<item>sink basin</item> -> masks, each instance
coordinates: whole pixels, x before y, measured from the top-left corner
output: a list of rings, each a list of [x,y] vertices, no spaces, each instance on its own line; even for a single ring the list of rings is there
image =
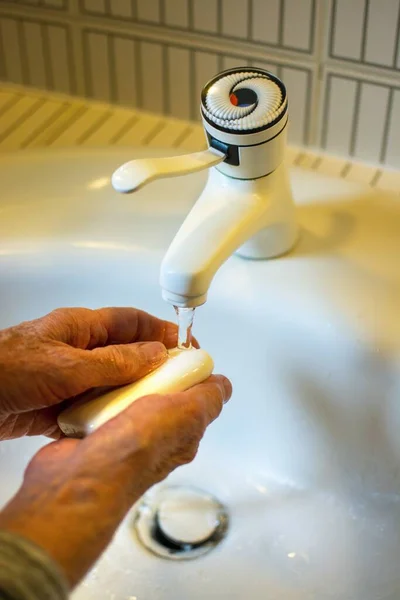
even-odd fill
[[[196,311],[194,332],[216,361],[216,371],[230,376],[235,392],[222,417],[207,432],[195,461],[172,474],[167,484],[193,484],[215,495],[230,511],[230,528],[222,543],[206,555],[191,561],[171,562],[156,557],[144,550],[132,532],[133,512],[129,514],[100,562],[73,594],[73,600],[200,600],[209,599],[252,600],[353,600],[399,599],[400,587],[400,197],[296,168],[291,171],[302,236],[291,254],[273,261],[247,261],[233,256],[215,277],[206,305]],[[109,177],[117,166],[130,158],[148,156],[148,149],[135,149],[20,153],[0,159],[1,196],[0,201],[0,328],[39,316],[59,306],[133,305],[172,320],[174,310],[162,301],[158,281],[161,258],[206,181],[205,173],[156,182],[134,195],[120,196],[110,188]],[[19,485],[26,462],[46,440],[39,438],[0,443],[0,504],[5,502]]]

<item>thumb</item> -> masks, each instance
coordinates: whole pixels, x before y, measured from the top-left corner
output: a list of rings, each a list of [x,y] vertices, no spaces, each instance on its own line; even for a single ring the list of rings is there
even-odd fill
[[[144,376],[162,364],[167,358],[167,350],[161,342],[140,343],[117,345],[112,345],[91,350],[77,350],[81,356],[80,372],[82,380],[82,389],[75,392],[78,394],[92,387],[111,386],[123,385],[134,381]]]

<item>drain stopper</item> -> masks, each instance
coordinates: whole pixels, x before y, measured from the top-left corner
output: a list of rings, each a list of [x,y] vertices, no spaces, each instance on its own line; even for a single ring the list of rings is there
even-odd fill
[[[219,543],[224,536],[228,526],[228,517],[226,509],[216,498],[204,491],[193,487],[171,486],[147,494],[142,500],[135,515],[134,526],[135,532],[140,542],[149,550],[158,556],[175,560],[184,560],[194,558],[206,553]]]
[[[160,504],[157,515],[157,523],[159,528],[166,538],[172,542],[179,545],[197,545],[205,542],[212,536],[218,527],[219,521],[220,506],[213,497],[203,492],[188,488],[170,489],[164,500]]]

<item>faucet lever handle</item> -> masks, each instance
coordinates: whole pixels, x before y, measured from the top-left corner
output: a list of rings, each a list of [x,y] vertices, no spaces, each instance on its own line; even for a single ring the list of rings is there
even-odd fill
[[[210,148],[204,151],[178,156],[170,157],[138,159],[130,161],[120,166],[113,174],[111,180],[112,186],[116,191],[124,193],[130,193],[136,191],[154,179],[178,176],[195,172],[214,166],[223,161],[227,157],[224,153],[214,148]]]

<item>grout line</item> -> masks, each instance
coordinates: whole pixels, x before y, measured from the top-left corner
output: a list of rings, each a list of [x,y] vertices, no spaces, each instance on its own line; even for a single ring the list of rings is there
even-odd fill
[[[217,0],[217,29],[216,33],[218,36],[222,36],[222,32],[223,14],[223,8],[222,1],[224,0]]]
[[[83,61],[82,61],[84,80],[84,87],[85,95],[92,99],[93,96],[93,86],[91,68],[90,69],[91,54],[89,45],[89,41],[88,37],[90,32],[83,30],[81,31],[82,41]]]
[[[306,75],[307,80],[306,99],[305,98],[306,112],[305,117],[303,125],[303,144],[308,145],[310,142],[310,133],[311,111],[311,101],[312,85],[315,84],[314,78],[309,70]]]
[[[387,105],[383,132],[382,136],[380,152],[380,162],[384,163],[386,159],[387,149],[389,137],[390,127],[393,109],[394,89],[393,87],[389,88],[389,93]]]
[[[21,71],[23,83],[26,84],[32,83],[30,81],[30,75],[29,71],[27,54],[25,34],[23,28],[23,19],[17,19],[17,27],[18,43],[20,52],[21,66]]]
[[[189,65],[190,63],[189,72],[189,81],[190,111],[190,119],[195,121],[196,115],[195,111],[196,99],[196,59],[194,50],[189,50],[190,54],[189,55]]]
[[[166,16],[165,5],[165,1],[163,0],[158,0],[159,4],[159,21],[160,25],[165,26],[166,22]]]
[[[336,31],[337,9],[337,0],[332,0],[331,13],[329,21],[330,25],[329,39],[328,48],[328,58],[334,58],[333,48],[334,44],[334,40],[336,35]]]
[[[124,134],[129,132],[137,123],[140,119],[137,115],[133,115],[115,134],[110,139],[108,143],[111,145],[116,143],[121,139]]]
[[[89,110],[88,106],[81,106],[67,121],[60,129],[56,131],[54,135],[52,136],[46,141],[45,146],[49,146],[55,142],[62,134],[82,116]]]
[[[354,156],[356,143],[357,139],[359,122],[359,118],[361,99],[361,88],[362,84],[360,80],[357,80],[356,86],[356,90],[352,121],[351,133],[350,135],[349,152],[350,156]]]
[[[353,163],[349,161],[350,162],[346,162],[340,173],[340,177],[345,179],[350,170],[353,164]]]
[[[184,141],[188,138],[194,129],[192,126],[188,126],[176,139],[172,145],[172,147],[177,148],[181,146]]]
[[[13,94],[9,101],[4,104],[0,109],[0,115],[2,115],[6,112],[14,105],[18,103],[24,96],[21,94],[17,94],[16,96],[13,92]]]
[[[191,32],[194,30],[194,15],[193,0],[187,0],[188,14],[188,31]]]
[[[370,0],[365,0],[365,4],[363,20],[362,31],[361,54],[360,58],[361,62],[365,62],[366,49],[367,33],[368,22],[369,16]]]
[[[397,58],[399,54],[400,48],[400,4],[399,2],[398,11],[398,18],[396,32],[395,37],[394,48],[392,64],[392,68],[395,69],[397,68]]]
[[[323,157],[319,155],[313,163],[312,162],[311,169],[315,170],[319,170],[318,169],[321,164],[323,160]]]
[[[247,0],[248,4],[247,5],[247,41],[251,41],[253,37],[253,0]]]
[[[118,90],[116,72],[115,65],[116,67],[115,52],[115,37],[111,32],[107,36],[107,57],[108,73],[110,85],[109,94],[110,101],[113,103],[118,103]]]
[[[147,146],[166,126],[166,122],[164,120],[160,120],[149,133],[148,135],[143,138],[142,143],[143,146]]]
[[[37,112],[38,109],[46,103],[46,98],[39,98],[31,107],[31,108],[24,113],[11,125],[3,131],[0,135],[0,142],[4,141],[11,133],[26,121],[26,120]]]
[[[134,40],[135,50],[134,56],[135,68],[135,80],[137,84],[136,87],[136,103],[138,108],[142,108],[143,104],[143,88],[142,65],[142,52],[141,41],[137,40]]]
[[[370,186],[375,187],[377,187],[376,186],[383,174],[383,172],[381,169],[377,169],[369,184]]]
[[[305,152],[301,152],[297,154],[295,160],[293,161],[293,165],[296,166],[301,166],[301,162],[302,164],[304,157],[305,159]]]
[[[315,32],[317,20],[316,17],[316,0],[312,0],[311,11],[311,15],[309,33],[309,38],[308,49],[310,54],[313,54],[315,51]]]
[[[21,145],[21,148],[26,148],[30,143],[34,141],[37,136],[48,127],[55,123],[62,114],[66,112],[66,111],[72,104],[65,102],[53,115],[46,120],[35,130],[26,138]]]
[[[42,23],[41,30],[41,34],[43,55],[45,71],[46,88],[52,90],[54,89],[54,81],[53,74],[51,66],[51,61],[49,45],[48,28],[48,23]]]
[[[285,0],[280,0],[279,8],[278,23],[278,41],[277,45],[281,47],[283,47],[283,40],[284,20]]]
[[[164,43],[161,48],[162,54],[162,64],[163,70],[162,74],[163,82],[162,90],[163,94],[163,111],[164,115],[170,114],[170,93],[169,68],[169,59],[168,61],[169,53],[169,47]]]
[[[1,18],[0,20],[0,77],[6,79],[8,78],[8,75],[6,67],[5,54],[4,44],[3,40],[2,29],[5,25],[1,23]]]
[[[137,21],[137,13],[138,15],[137,6],[137,1],[135,0],[131,0],[131,6],[132,20]]]
[[[80,137],[78,137],[76,141],[77,145],[81,145],[103,125],[106,121],[110,119],[114,112],[113,110],[110,110],[105,113],[99,116],[95,123],[90,126]]]

